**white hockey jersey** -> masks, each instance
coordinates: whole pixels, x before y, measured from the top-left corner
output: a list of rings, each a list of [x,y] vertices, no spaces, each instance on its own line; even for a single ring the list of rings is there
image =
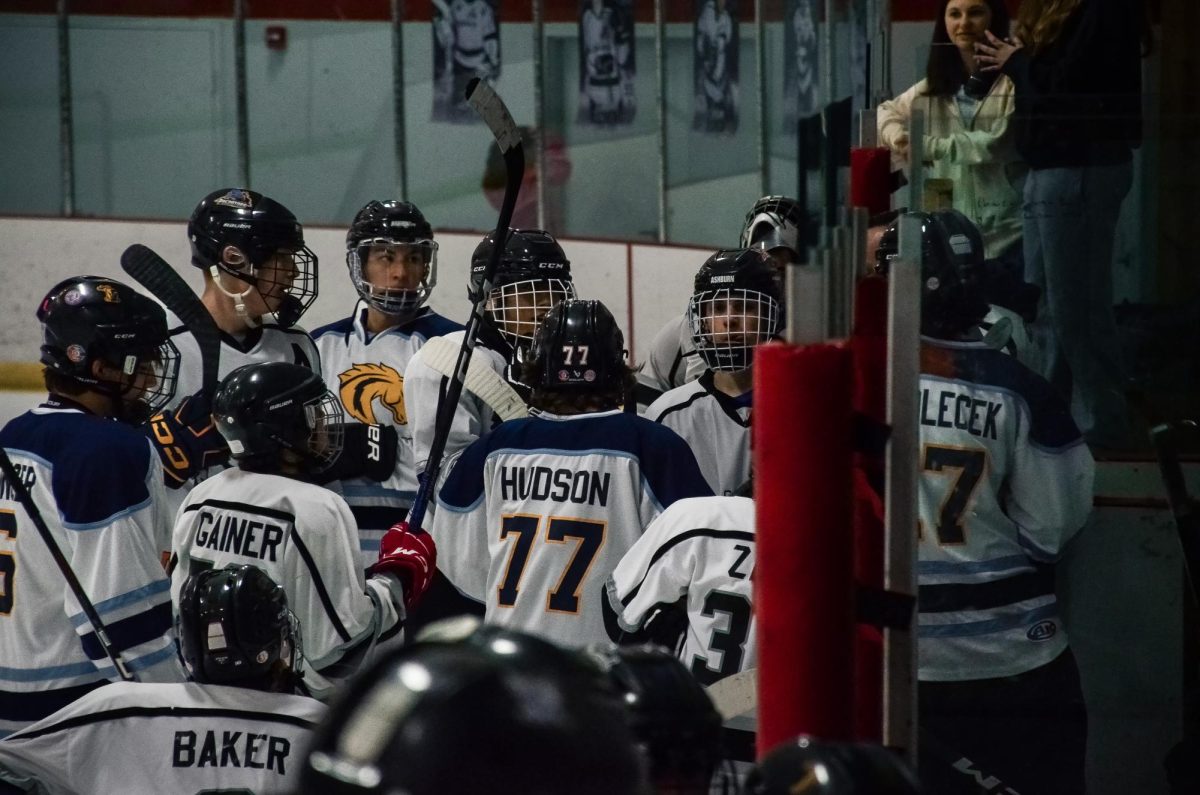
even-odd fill
[[[311,733],[323,715],[324,705],[312,698],[221,685],[116,683],[94,690],[58,712],[0,743],[0,782],[15,774],[36,779],[52,792],[97,795],[120,793],[159,793],[250,792],[258,794],[294,792]]]
[[[662,327],[652,340],[646,364],[639,376],[639,384],[659,394],[698,379],[708,368],[696,350],[686,313],[682,313]],[[639,401],[648,404],[659,395],[655,394],[648,400]]]
[[[681,498],[711,494],[686,444],[674,433],[633,414],[617,410],[569,416],[546,414],[507,422],[466,449],[438,491],[432,532],[439,548],[439,568],[460,591],[487,606],[484,620],[543,635],[558,643],[576,647],[607,640],[602,608],[604,582],[643,530],[666,506]]]
[[[398,436],[397,460],[394,475],[382,482],[361,478],[340,481],[340,491],[352,510],[359,532],[363,568],[377,560],[381,536],[391,525],[404,518],[416,494],[417,482],[413,454],[412,429],[406,407],[404,374],[410,361],[427,339],[461,330],[462,326],[438,315],[426,307],[412,320],[371,336],[365,328],[366,304],[360,301],[350,317],[316,330],[313,334],[320,356],[324,379],[328,388],[338,396],[343,408],[343,421],[394,426]]]
[[[53,537],[105,623],[109,637],[130,668],[144,681],[183,681],[184,674],[175,654],[168,581],[162,566],[170,546],[170,518],[165,514],[163,476],[157,454],[139,430],[90,414],[68,399],[53,397],[45,404],[13,419],[0,432],[0,439]],[[0,737],[49,714],[107,680],[119,678],[29,515],[17,500],[11,485],[0,476]]]
[[[425,363],[423,354],[418,350],[409,362],[404,374],[406,387],[404,398],[412,438],[415,471],[419,473],[424,471],[435,434],[438,402],[448,380],[442,373]],[[447,438],[443,460],[448,460],[491,429],[495,420],[493,410],[477,396],[464,389]],[[503,378],[507,365],[505,356],[478,343],[473,352],[473,359],[478,356]],[[443,335],[456,345],[461,345],[465,331],[457,331]]]
[[[310,670],[305,681],[320,696],[323,685],[316,673],[331,668],[349,652],[393,635],[401,629],[404,616],[402,588],[393,577],[374,577],[365,580],[360,561],[358,534],[348,504],[335,492],[300,480],[231,468],[210,477],[191,491],[176,520],[173,539],[178,562],[171,579],[172,604],[178,605],[181,588],[188,575],[202,568],[222,568],[231,563],[256,565],[285,588],[289,604],[303,630],[303,650]]]
[[[730,495],[749,478],[751,465],[750,440],[751,391],[733,398],[715,389],[712,371],[706,371],[699,379],[670,390],[652,403],[645,413],[645,417],[672,429],[687,442],[714,494]]]
[[[1094,462],[1067,408],[1049,384],[1008,355],[983,344],[922,339],[920,391],[919,578],[919,678],[928,681],[971,680],[1016,675],[1050,662],[1068,646],[1055,594],[1052,564],[1089,517],[1093,496]]]

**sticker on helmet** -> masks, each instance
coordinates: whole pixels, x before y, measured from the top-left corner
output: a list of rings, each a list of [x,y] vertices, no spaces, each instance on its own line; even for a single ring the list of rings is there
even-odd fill
[[[83,300],[83,296],[77,289],[72,289],[65,292],[63,299],[66,304],[74,306],[80,304]]]
[[[120,303],[120,296],[115,286],[111,284],[102,283],[95,286],[97,291],[101,293],[105,302],[110,303]]]
[[[83,362],[86,358],[86,349],[82,346],[78,344],[71,344],[66,350],[67,357],[71,362],[76,363]]]
[[[253,209],[253,200],[248,190],[238,188],[230,190],[224,195],[214,200],[213,203],[217,205],[232,207],[239,209]]]

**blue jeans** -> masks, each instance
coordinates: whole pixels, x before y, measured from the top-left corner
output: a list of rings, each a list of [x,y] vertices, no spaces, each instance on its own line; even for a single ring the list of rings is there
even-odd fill
[[[1031,330],[1036,344],[1043,349],[1044,376],[1070,400],[1072,415],[1089,443],[1117,447],[1129,445],[1130,431],[1125,398],[1125,369],[1120,359],[1113,309],[1112,276],[1115,231],[1121,205],[1132,185],[1132,163],[1112,165],[1031,170],[1024,189],[1024,234],[1025,280],[1042,288],[1042,298],[1037,320]]]

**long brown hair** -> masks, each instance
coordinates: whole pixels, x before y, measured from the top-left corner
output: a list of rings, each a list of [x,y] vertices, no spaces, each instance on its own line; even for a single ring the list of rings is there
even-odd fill
[[[951,42],[945,20],[945,14],[950,0],[940,0],[926,70],[927,96],[954,96],[969,76],[958,50]],[[1003,40],[1009,33],[1010,18],[1003,0],[984,0],[991,12],[990,33]]]
[[[1067,20],[1085,0],[1022,0],[1017,17],[1016,34],[1032,52],[1037,52],[1055,41],[1062,31]]]

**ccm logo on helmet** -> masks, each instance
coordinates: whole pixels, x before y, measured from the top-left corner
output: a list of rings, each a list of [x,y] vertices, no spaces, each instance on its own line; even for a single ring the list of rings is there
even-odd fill
[[[1036,642],[1040,642],[1048,640],[1054,637],[1057,633],[1057,626],[1052,620],[1044,620],[1032,626],[1026,633],[1029,640]]]

